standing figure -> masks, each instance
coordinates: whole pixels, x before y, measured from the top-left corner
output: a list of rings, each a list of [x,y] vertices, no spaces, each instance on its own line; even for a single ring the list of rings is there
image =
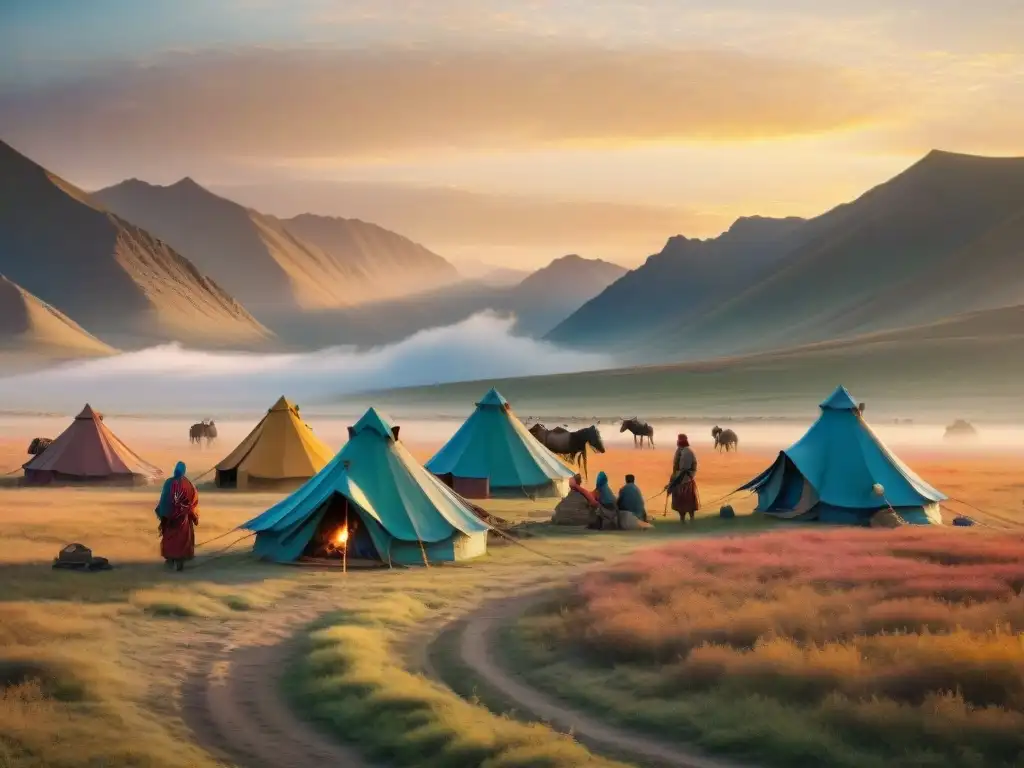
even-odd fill
[[[677,450],[674,454],[672,476],[666,490],[671,494],[672,504],[672,509],[679,514],[681,522],[685,522],[687,514],[693,521],[696,511],[700,508],[699,495],[695,478],[697,470],[697,460],[685,434],[679,434],[677,440]]]
[[[194,528],[199,523],[198,506],[198,494],[196,488],[185,475],[186,465],[179,461],[175,468],[173,476],[165,481],[155,512],[159,520],[159,530],[161,538],[161,554],[169,567],[174,567],[176,571],[182,571],[186,560],[194,558],[195,542]]]

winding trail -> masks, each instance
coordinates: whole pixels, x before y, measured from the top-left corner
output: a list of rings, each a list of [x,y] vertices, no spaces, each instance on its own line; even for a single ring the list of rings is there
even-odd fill
[[[514,703],[532,718],[542,721],[561,731],[571,732],[576,739],[597,752],[609,751],[620,758],[626,758],[641,765],[672,766],[676,768],[746,768],[737,763],[707,757],[690,752],[678,745],[659,741],[650,736],[624,730],[572,708],[559,700],[526,684],[512,672],[502,669],[495,659],[491,649],[495,647],[498,631],[544,598],[546,592],[535,592],[526,595],[493,601],[452,625],[438,636],[434,642],[455,641],[461,661],[475,676],[504,698]]]
[[[197,662],[183,686],[182,712],[185,723],[193,732],[199,744],[224,763],[244,768],[323,768],[328,765],[346,768],[373,768],[354,749],[338,743],[292,712],[281,690],[282,679],[295,655],[301,636],[296,634],[323,613],[322,604],[318,609],[306,608],[270,612],[246,621],[220,639],[209,638],[188,645]]]

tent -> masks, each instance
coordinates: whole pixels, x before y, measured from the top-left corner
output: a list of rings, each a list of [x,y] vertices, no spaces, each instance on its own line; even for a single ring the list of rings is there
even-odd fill
[[[490,496],[544,496],[562,498],[568,493],[568,480],[576,473],[533,437],[514,414],[505,398],[492,387],[476,405],[476,409],[440,451],[426,463],[426,468],[467,498],[486,498]]]
[[[464,500],[424,469],[398,440],[398,429],[372,407],[349,431],[349,441],[329,464],[290,496],[241,527],[256,533],[254,552],[262,558],[278,562],[292,562],[305,555],[329,555],[340,531],[353,532],[347,540],[348,556],[386,563],[421,564],[425,556],[429,562],[464,560],[486,553],[488,525],[478,518]]]
[[[216,466],[216,486],[243,489],[251,487],[295,487],[319,472],[331,459],[334,452],[314,434],[311,428],[301,419],[298,408],[282,396],[237,448]]]
[[[924,481],[894,455],[871,430],[850,393],[840,385],[820,406],[821,413],[818,419],[800,440],[780,454],[772,466],[738,490],[755,490],[758,495],[757,511],[780,518],[860,525],[868,525],[878,511],[892,509],[905,521],[912,524],[942,524],[939,503],[947,497]]]
[[[103,416],[87,404],[70,425],[42,452],[23,465],[25,484],[37,485],[55,483],[78,484],[145,484],[153,482],[163,476],[161,471],[138,456],[119,439],[103,422]]]

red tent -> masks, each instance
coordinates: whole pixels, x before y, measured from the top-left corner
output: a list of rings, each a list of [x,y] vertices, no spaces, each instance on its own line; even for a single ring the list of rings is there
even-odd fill
[[[103,417],[87,404],[71,424],[50,446],[23,466],[26,484],[38,485],[55,482],[141,484],[153,482],[163,476],[161,471],[138,456],[110,431],[103,422]]]

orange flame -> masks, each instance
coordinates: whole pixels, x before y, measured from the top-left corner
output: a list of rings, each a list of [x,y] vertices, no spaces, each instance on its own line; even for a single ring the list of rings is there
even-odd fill
[[[346,545],[349,537],[349,532],[346,526],[338,529],[333,540],[337,546],[342,547]]]

